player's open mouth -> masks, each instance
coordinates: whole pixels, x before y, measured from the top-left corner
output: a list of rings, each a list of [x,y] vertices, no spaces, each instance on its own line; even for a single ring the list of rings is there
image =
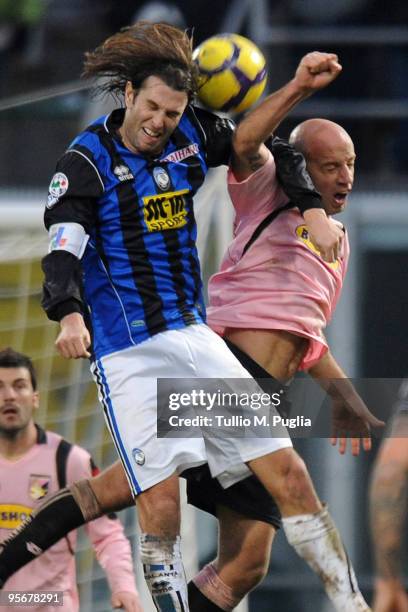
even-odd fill
[[[340,207],[344,205],[346,201],[348,194],[348,192],[342,193],[339,192],[339,193],[334,194],[334,200],[336,204],[337,207]]]
[[[160,133],[156,133],[148,128],[142,127],[144,128],[142,128],[144,132],[148,137],[153,139],[157,139],[161,137],[161,135]]]

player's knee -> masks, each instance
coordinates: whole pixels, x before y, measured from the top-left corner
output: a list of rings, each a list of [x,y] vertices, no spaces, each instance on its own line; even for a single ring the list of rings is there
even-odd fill
[[[303,460],[295,453],[291,458],[286,480],[288,490],[290,491],[293,496],[302,496],[307,494],[311,488],[310,479],[306,466]]]
[[[241,579],[236,586],[236,590],[242,593],[242,598],[247,593],[256,588],[262,581],[265,577],[268,571],[269,559],[269,554],[264,555],[256,555],[251,557],[247,557],[245,562],[242,563],[242,572]]]
[[[216,563],[218,572],[231,588],[235,596],[241,599],[249,592],[255,588],[264,578],[268,571],[271,546],[271,541],[268,536],[262,542],[258,539],[252,546],[242,546],[239,552],[233,556],[227,554],[218,558]]]
[[[280,485],[279,498],[286,495],[288,498],[297,497],[308,493],[311,486],[310,479],[306,466],[304,462],[294,449],[290,448],[291,449],[285,449],[282,455],[280,456],[277,468],[279,473],[279,479]]]
[[[152,488],[138,496],[136,499],[139,521],[142,532],[169,537],[175,536],[179,533],[180,517],[180,509],[179,500],[176,495],[166,494],[157,492]]]

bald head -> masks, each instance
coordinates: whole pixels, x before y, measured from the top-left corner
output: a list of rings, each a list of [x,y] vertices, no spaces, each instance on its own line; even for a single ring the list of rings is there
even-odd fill
[[[347,132],[338,124],[325,119],[316,118],[304,121],[294,128],[290,135],[289,142],[294,145],[296,149],[300,151],[307,157],[318,147],[324,149],[330,146],[333,141],[334,143],[343,142],[352,143],[351,139]]]
[[[328,214],[335,214],[343,211],[347,204],[347,197],[353,186],[355,153],[353,142],[347,132],[340,125],[325,119],[311,119],[303,122],[296,127],[290,135],[289,142],[294,145],[296,149],[303,153],[306,160],[307,168],[317,189],[321,193],[324,208]]]

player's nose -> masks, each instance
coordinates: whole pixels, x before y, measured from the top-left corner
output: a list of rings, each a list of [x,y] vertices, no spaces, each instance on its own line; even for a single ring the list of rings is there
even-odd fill
[[[157,112],[153,115],[152,120],[152,127],[157,131],[163,131],[165,123],[165,118],[163,113],[161,112]]]
[[[352,189],[354,175],[353,170],[346,165],[345,165],[340,168],[338,175],[338,182],[344,185],[350,190]]]

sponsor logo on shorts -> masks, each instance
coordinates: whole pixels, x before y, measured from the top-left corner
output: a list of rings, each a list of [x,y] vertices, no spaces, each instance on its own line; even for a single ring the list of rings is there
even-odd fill
[[[152,195],[143,197],[144,209],[144,218],[149,232],[153,232],[181,228],[187,223],[187,206],[185,196],[189,193],[188,189],[178,191]]]
[[[35,475],[30,475],[29,482],[29,494],[31,498],[35,501],[42,499],[48,494],[50,485],[51,477],[47,475],[37,475],[33,474]]]
[[[159,188],[163,191],[167,189],[169,189],[168,188],[170,184],[170,178],[168,174],[164,168],[160,167],[155,167],[153,170],[153,177],[155,181]]]
[[[52,208],[67,191],[68,190],[69,182],[67,176],[63,173],[59,172],[53,175],[49,188],[49,193],[47,201],[47,208]]]
[[[320,251],[316,248],[310,239],[308,230],[306,225],[301,225],[296,228],[296,234],[299,239],[304,243],[306,247],[318,256],[321,257]],[[335,262],[329,263],[325,262],[328,266],[334,270],[337,270],[339,266],[339,262],[337,259]]]
[[[135,448],[132,450],[132,454],[135,462],[139,465],[144,465],[145,461],[145,456],[144,452],[140,449],[139,448]]]
[[[0,504],[0,528],[13,530],[19,527],[31,514],[33,509],[29,507],[23,505],[17,504]]]

